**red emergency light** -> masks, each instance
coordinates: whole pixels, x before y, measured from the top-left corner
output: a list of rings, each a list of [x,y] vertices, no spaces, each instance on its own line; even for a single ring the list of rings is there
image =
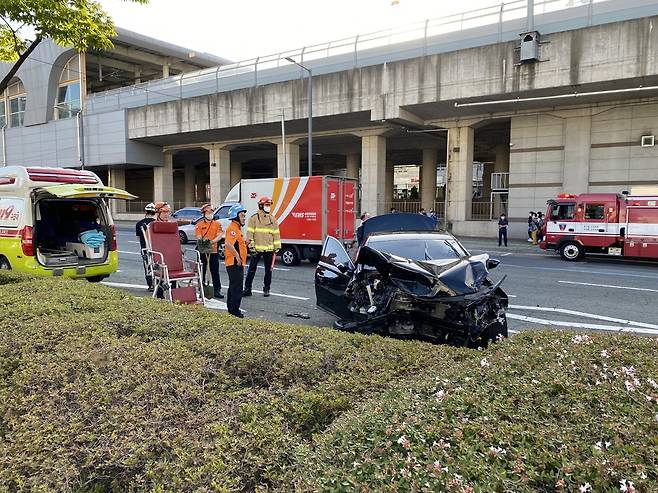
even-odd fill
[[[575,194],[561,193],[563,194],[558,194],[558,198],[575,198],[578,196]]]

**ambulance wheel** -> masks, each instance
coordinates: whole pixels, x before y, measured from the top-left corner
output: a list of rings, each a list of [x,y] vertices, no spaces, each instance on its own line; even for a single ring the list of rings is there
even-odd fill
[[[567,261],[576,261],[584,256],[584,250],[580,244],[573,242],[569,242],[564,244],[560,248],[560,254],[563,259]]]
[[[188,238],[185,232],[179,230],[178,234],[179,234],[180,243],[183,244],[187,244],[188,242]]]
[[[94,276],[86,278],[88,279],[86,280],[91,283],[98,283],[105,279],[108,276]]]
[[[8,260],[4,257],[0,256],[0,270],[11,270],[11,266]]]
[[[294,266],[300,264],[300,259],[299,255],[297,251],[294,247],[290,246],[286,246],[282,248],[280,253],[283,264],[287,266]]]

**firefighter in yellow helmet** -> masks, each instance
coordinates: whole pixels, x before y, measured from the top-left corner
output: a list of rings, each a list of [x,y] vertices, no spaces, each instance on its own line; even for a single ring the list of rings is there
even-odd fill
[[[281,244],[279,227],[275,217],[271,215],[272,199],[266,196],[259,198],[258,207],[258,212],[250,217],[247,227],[247,243],[250,249],[253,253],[250,261],[247,275],[245,281],[243,296],[252,296],[252,285],[258,264],[262,257],[265,269],[263,293],[265,297],[270,296],[270,291],[273,265],[276,253],[280,250]]]

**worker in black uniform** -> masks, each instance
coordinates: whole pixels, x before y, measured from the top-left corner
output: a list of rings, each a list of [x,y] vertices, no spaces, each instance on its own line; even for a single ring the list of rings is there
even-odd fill
[[[150,270],[150,264],[146,248],[147,248],[145,237],[145,232],[149,223],[155,221],[156,208],[153,203],[150,203],[145,206],[145,217],[136,223],[136,235],[139,239],[141,256],[142,256],[145,278],[149,291],[153,291],[153,279]]]

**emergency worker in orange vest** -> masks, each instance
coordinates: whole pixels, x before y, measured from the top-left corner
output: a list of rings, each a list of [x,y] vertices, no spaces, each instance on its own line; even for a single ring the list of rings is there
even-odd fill
[[[225,262],[226,268],[229,278],[229,286],[227,294],[227,305],[229,313],[239,318],[245,318],[240,309],[243,288],[244,266],[247,260],[247,246],[242,233],[242,228],[245,224],[246,214],[246,209],[239,203],[234,205],[229,209],[228,218],[232,220],[227,229],[225,236]]]
[[[219,221],[215,220],[213,207],[209,204],[204,204],[201,208],[202,217],[195,226],[195,235],[197,239],[197,249],[200,252],[203,282],[206,283],[206,272],[209,266],[212,279],[214,294],[214,298],[219,299],[225,298],[221,292],[221,284],[219,268],[219,260],[218,245],[224,234]]]
[[[258,264],[262,257],[265,271],[264,280],[263,295],[266,297],[270,296],[270,288],[275,255],[281,248],[280,232],[276,218],[270,214],[271,210],[272,202],[271,198],[264,196],[259,199],[258,206],[258,212],[250,217],[247,227],[247,244],[252,253],[246,278],[244,287],[243,296],[252,296],[252,285]]]

